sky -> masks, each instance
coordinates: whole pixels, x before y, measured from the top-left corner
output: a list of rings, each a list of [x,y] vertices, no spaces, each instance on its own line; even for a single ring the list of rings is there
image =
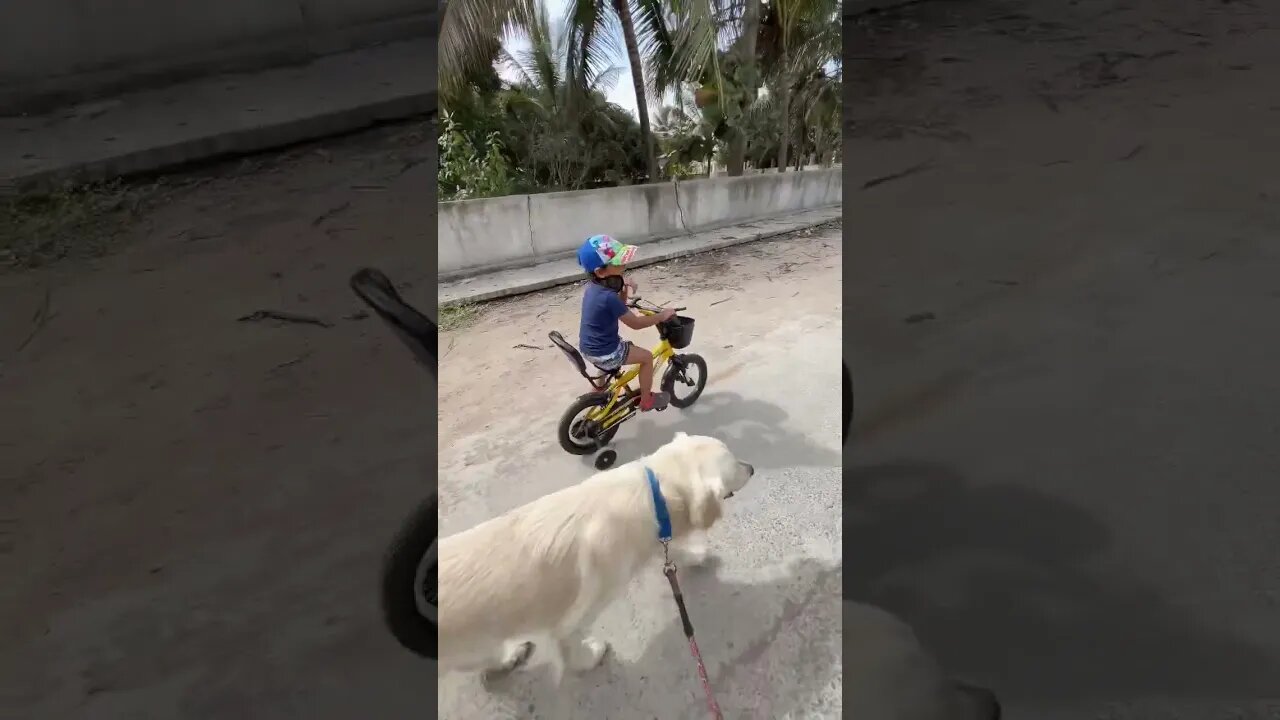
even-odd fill
[[[614,86],[606,94],[607,100],[621,107],[634,116],[638,117],[636,98],[625,53],[622,47],[620,32],[617,39],[618,57],[615,63],[622,69]],[[559,25],[566,12],[567,0],[543,0],[554,29]],[[522,38],[512,38],[503,43],[506,48],[514,56],[530,47],[528,41]],[[510,72],[500,68],[500,73],[504,79],[513,79]],[[649,112],[652,116],[652,107]]]

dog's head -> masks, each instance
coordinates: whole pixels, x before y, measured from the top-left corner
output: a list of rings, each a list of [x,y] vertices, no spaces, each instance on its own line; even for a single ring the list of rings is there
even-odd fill
[[[666,448],[677,458],[684,469],[678,491],[683,495],[688,507],[690,524],[694,529],[705,530],[717,521],[721,515],[721,502],[743,488],[754,474],[754,468],[749,464],[738,460],[724,443],[716,438],[705,436],[690,436],[680,431]]]

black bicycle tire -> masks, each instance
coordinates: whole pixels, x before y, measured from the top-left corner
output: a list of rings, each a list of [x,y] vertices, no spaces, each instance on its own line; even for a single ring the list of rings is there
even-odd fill
[[[434,493],[417,507],[402,525],[384,559],[382,570],[381,606],[384,623],[399,643],[408,650],[420,656],[435,660],[438,655],[438,626],[420,612],[416,600],[418,590],[415,586],[418,566],[424,555],[438,540],[438,499]]]
[[[690,353],[688,354],[677,354],[671,359],[671,364],[665,372],[660,388],[670,396],[670,405],[681,409],[689,407],[697,401],[705,389],[708,379],[707,363],[703,357],[697,354]],[[677,369],[676,365],[678,361],[695,364],[700,368],[699,379],[693,394],[686,398],[678,399],[674,392]]]
[[[843,397],[842,408],[842,443],[847,443],[849,439],[854,408],[854,398],[850,372],[847,364],[842,362],[842,393]]]
[[[574,455],[583,456],[593,453],[600,447],[608,444],[620,427],[621,422],[605,430],[596,442],[590,445],[580,445],[574,442],[571,435],[572,423],[583,410],[592,407],[605,406],[608,402],[610,395],[602,392],[593,392],[579,396],[564,412],[558,425],[557,436],[560,446],[567,452]]]
[[[380,603],[384,624],[402,646],[419,656],[434,660],[438,659],[438,626],[418,610],[416,585],[418,565],[423,556],[438,539],[438,495],[433,491],[403,523],[384,557],[380,575]],[[354,293],[384,321],[434,377],[438,371],[438,327],[431,319],[403,301],[388,278],[377,269],[365,268],[352,275],[349,284]]]

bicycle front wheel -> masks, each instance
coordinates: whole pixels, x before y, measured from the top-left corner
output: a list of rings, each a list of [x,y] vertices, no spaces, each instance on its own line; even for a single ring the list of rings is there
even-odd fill
[[[700,397],[707,383],[707,366],[705,360],[697,354],[678,354],[673,356],[665,373],[660,387],[662,391],[668,393],[671,405],[680,408],[689,407]]]

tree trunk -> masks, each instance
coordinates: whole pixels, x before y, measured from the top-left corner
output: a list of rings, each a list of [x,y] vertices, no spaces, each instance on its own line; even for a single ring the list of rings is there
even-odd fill
[[[587,33],[583,32],[578,53],[578,58],[574,61],[566,63],[570,81],[569,85],[568,108],[570,117],[577,117],[578,104],[586,90],[586,68],[582,66],[581,59],[585,57],[588,51],[590,37]],[[576,72],[582,72],[582,77],[576,76]]]
[[[742,176],[744,171],[746,143],[744,134],[739,130],[734,128],[727,143],[726,164],[726,176]]]
[[[788,151],[789,139],[792,132],[790,111],[791,89],[786,66],[788,59],[784,36],[783,41],[784,45],[781,54],[782,75],[780,85],[781,132],[777,161],[779,173],[785,172],[788,165]]]
[[[746,0],[742,21],[743,34],[738,43],[739,62],[756,64],[756,49],[760,23],[760,0]],[[740,128],[736,128],[728,141],[727,176],[741,176],[744,171],[746,144],[746,137]],[[748,102],[755,98],[755,88],[748,88]]]
[[[631,71],[641,132],[643,140],[649,178],[649,182],[658,182],[660,178],[654,142],[651,132],[643,75],[643,67],[641,61],[633,22],[628,0],[614,0],[613,5],[621,23]]]

